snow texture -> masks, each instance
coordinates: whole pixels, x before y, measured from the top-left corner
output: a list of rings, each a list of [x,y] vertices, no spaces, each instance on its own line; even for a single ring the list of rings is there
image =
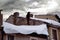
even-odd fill
[[[44,19],[36,18],[32,18],[30,19],[38,20],[51,24],[55,25],[60,26],[60,23],[56,21],[49,19]]]
[[[4,30],[4,32],[8,34],[15,33],[28,34],[34,33],[34,32],[38,34],[41,34],[48,35],[48,32],[46,24],[36,25],[22,25],[18,26],[5,22],[3,22]]]
[[[22,25],[18,26],[5,22],[3,22],[4,30],[4,32],[8,34],[15,33],[28,34],[34,33],[34,32],[38,34],[43,34],[48,35],[48,32],[46,24],[36,25]],[[56,21],[49,19],[42,19],[36,18],[32,18],[30,19],[38,20],[49,23],[50,24],[56,25],[60,26],[60,23]]]

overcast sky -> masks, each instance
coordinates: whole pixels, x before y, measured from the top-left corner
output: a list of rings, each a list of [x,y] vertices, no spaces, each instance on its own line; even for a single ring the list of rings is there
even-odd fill
[[[60,11],[60,0],[0,0],[0,9],[3,9],[2,14],[3,12],[4,18],[7,18],[8,16],[9,15],[16,11],[18,11],[22,14],[20,15],[25,15],[27,13],[25,12],[31,11],[29,12],[34,12],[36,14],[37,12],[38,16],[40,14],[46,14],[50,12],[59,11]]]

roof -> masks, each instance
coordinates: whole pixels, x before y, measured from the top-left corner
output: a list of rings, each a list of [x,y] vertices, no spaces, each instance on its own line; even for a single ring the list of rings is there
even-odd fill
[[[38,20],[51,24],[55,25],[60,26],[60,23],[56,21],[49,19],[44,19],[36,18],[32,18],[30,19]]]
[[[34,33],[34,32],[38,34],[41,34],[48,35],[48,32],[46,24],[36,25],[22,25],[18,26],[5,22],[3,22],[4,30],[4,32],[8,34],[15,33],[28,34]]]
[[[53,25],[60,26],[60,23],[57,21],[50,19],[46,19],[38,18],[34,18],[30,17],[30,19],[38,21],[39,20],[41,22],[45,22]],[[21,19],[20,18],[26,19],[26,17],[24,17],[19,16],[19,18],[18,16],[16,20],[19,20],[18,21],[18,24],[20,20],[17,19]],[[8,22],[7,20],[6,22]],[[10,19],[10,21],[11,21],[11,20]],[[24,21],[24,20],[23,19],[23,21]],[[21,23],[22,22],[20,22],[20,23]]]
[[[30,17],[30,19],[32,19],[42,21],[53,25],[60,26],[60,23],[57,21],[50,19],[46,19],[38,18],[34,18]],[[26,17],[21,17],[24,18]]]

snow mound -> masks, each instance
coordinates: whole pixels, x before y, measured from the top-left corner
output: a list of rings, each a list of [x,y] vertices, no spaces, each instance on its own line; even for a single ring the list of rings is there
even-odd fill
[[[35,33],[39,34],[43,34],[48,35],[48,32],[46,24],[36,25],[24,25],[18,26],[5,22],[3,22],[4,30],[4,32],[9,34],[12,33],[17,33],[26,34],[30,34],[35,32]]]

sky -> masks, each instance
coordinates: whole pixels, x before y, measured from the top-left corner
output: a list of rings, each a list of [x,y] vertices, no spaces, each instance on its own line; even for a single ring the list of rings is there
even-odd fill
[[[4,15],[4,19],[8,18],[9,16],[10,15],[14,13],[16,11],[20,12],[21,17],[22,16],[25,16],[26,15],[28,11],[35,15],[37,15],[46,14],[51,12],[60,11],[60,1],[59,3],[60,0],[0,0],[0,9],[3,9],[2,14]],[[59,14],[60,14],[60,13],[56,13]]]

